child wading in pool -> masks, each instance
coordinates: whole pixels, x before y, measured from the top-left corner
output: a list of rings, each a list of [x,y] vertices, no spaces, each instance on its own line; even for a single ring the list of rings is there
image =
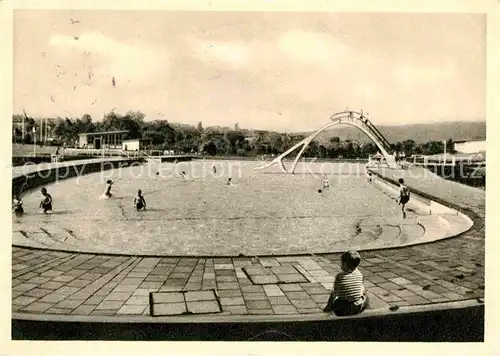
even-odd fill
[[[16,196],[13,200],[13,211],[17,217],[23,215],[24,211],[23,207],[23,203],[20,197],[21,196]]]
[[[408,187],[404,185],[404,181],[401,177],[398,181],[400,185],[400,194],[397,200],[402,207],[403,219],[406,219],[405,206],[408,202],[410,198],[410,192]]]
[[[115,182],[111,180],[107,180],[106,184],[107,184],[105,193],[103,194],[109,198],[112,196],[111,191],[112,186],[114,183]]]
[[[232,178],[228,178],[228,180],[226,184],[228,186],[232,186],[233,185],[232,180]]]
[[[330,187],[330,183],[328,179],[328,176],[325,174],[323,178],[323,182],[322,183],[323,189]]]
[[[333,290],[325,308],[324,307],[324,312],[333,312],[338,316],[352,315],[360,313],[367,308],[367,299],[363,282],[363,277],[361,273],[357,268],[361,260],[359,253],[355,251],[347,251],[341,257],[341,265],[342,271],[336,275]]]
[[[52,211],[52,199],[51,195],[47,192],[46,188],[42,188],[41,191],[42,194],[44,198],[42,199],[40,204],[40,208],[42,208],[44,213],[46,214],[50,211]]]
[[[134,199],[134,207],[138,210],[136,211],[145,210],[146,208],[146,202],[142,194],[142,191],[140,190],[139,189],[137,195]]]

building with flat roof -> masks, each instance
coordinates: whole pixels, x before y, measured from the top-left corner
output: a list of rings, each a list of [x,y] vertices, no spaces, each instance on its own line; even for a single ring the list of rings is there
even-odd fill
[[[143,149],[146,143],[146,141],[145,140],[137,139],[130,139],[128,140],[123,140],[122,143],[121,149],[125,151],[139,151]]]
[[[118,131],[96,132],[87,133],[83,133],[79,134],[79,138],[78,147],[81,148],[102,149],[103,148],[122,149],[122,143],[125,136],[130,131],[126,130],[120,130]]]

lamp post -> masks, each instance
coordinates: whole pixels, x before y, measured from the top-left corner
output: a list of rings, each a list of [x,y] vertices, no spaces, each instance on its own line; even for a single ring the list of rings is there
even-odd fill
[[[443,140],[444,148],[444,157],[443,155],[444,159],[444,163],[446,166],[446,152],[447,154],[446,149],[446,140]]]
[[[28,120],[28,118],[25,110],[23,108],[23,113],[24,115],[22,121],[22,139],[24,144],[25,134],[25,118],[27,122]],[[29,125],[29,122],[28,123]]]
[[[48,118],[45,118],[45,123],[44,140],[44,146],[48,145],[47,144],[47,140],[48,128]]]
[[[34,151],[33,155],[35,158],[36,154],[36,126],[33,126],[32,130],[33,132],[33,137]]]
[[[40,137],[41,145],[43,145],[44,128],[44,119],[42,118],[40,118]]]

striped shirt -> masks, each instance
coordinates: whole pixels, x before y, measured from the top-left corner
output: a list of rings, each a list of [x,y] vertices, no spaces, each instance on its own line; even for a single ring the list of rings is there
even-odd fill
[[[342,271],[336,276],[334,284],[334,294],[339,298],[344,299],[350,302],[354,302],[360,299],[364,295],[363,277],[360,271],[356,268],[351,272],[346,272]]]

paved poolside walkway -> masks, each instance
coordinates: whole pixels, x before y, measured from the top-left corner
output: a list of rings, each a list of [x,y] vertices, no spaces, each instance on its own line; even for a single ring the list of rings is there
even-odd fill
[[[82,165],[94,163],[115,162],[124,161],[124,157],[105,157],[101,158],[94,158],[77,160],[57,162],[34,164],[27,164],[20,166],[16,166],[12,167],[12,179],[20,176],[27,175],[40,171],[47,170],[53,168],[66,169],[70,169],[77,165]]]
[[[216,258],[119,256],[77,253],[12,247],[12,306],[13,318],[35,318],[44,316],[45,319],[62,320],[66,317],[106,317],[110,320],[142,320],[161,321],[163,316],[188,318],[195,322],[202,313],[206,316],[246,316],[250,315],[298,317],[320,315],[329,295],[335,274],[340,270],[339,254],[327,254],[319,255]],[[410,171],[386,171],[381,173],[394,180],[403,175],[408,186],[444,200],[458,207],[469,210],[475,223],[473,228],[460,236],[427,244],[400,248],[361,252],[362,260],[360,269],[365,278],[365,285],[373,308],[385,313],[398,307],[484,298],[484,191],[444,180],[424,170],[417,169]]]

